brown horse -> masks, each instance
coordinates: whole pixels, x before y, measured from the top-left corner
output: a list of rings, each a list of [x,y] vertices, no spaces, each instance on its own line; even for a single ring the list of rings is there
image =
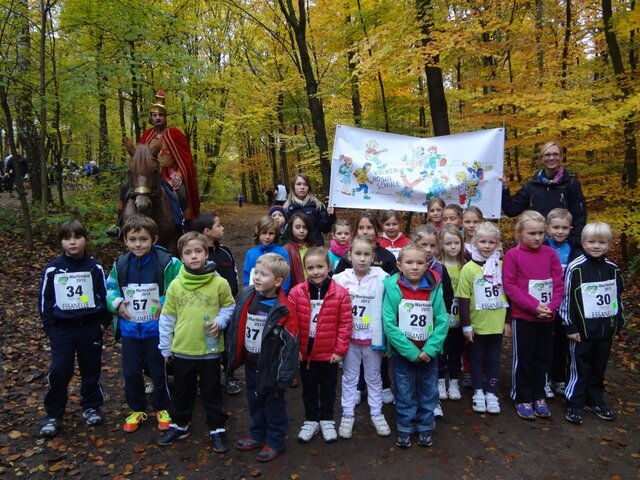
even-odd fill
[[[163,188],[161,170],[158,156],[161,146],[161,141],[153,142],[149,145],[141,144],[134,145],[128,137],[125,141],[125,147],[131,156],[128,172],[128,190],[125,200],[122,218],[123,224],[131,215],[140,214],[148,216],[154,220],[158,227],[158,244],[164,247],[172,253],[176,254],[177,241],[181,233],[176,226],[172,208],[172,203],[165,188]]]

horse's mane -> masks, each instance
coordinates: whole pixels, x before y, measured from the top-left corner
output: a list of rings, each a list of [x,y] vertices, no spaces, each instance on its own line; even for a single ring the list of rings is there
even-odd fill
[[[159,164],[157,159],[148,145],[144,144],[138,144],[135,148],[135,152],[131,158],[130,169],[132,173],[144,174],[148,174],[159,168]]]

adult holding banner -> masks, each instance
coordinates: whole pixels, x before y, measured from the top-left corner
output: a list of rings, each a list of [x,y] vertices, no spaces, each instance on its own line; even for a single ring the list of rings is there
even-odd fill
[[[291,190],[284,207],[287,212],[287,218],[291,218],[292,214],[297,211],[302,211],[310,218],[312,229],[309,236],[316,246],[324,246],[324,241],[323,234],[329,233],[333,224],[335,223],[336,217],[332,207],[327,208],[314,194],[311,185],[309,177],[303,173],[299,173],[294,177]]]
[[[514,217],[526,210],[534,210],[545,216],[554,208],[565,208],[572,214],[572,230],[569,237],[569,241],[573,247],[579,247],[581,234],[586,223],[587,215],[586,202],[580,184],[575,175],[568,172],[563,165],[563,158],[561,146],[556,141],[551,141],[544,144],[540,150],[540,160],[542,168],[513,196],[506,185],[502,189],[502,210],[508,217]]]

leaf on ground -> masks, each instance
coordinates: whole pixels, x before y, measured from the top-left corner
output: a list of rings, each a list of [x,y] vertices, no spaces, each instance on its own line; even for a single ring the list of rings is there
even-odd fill
[[[261,475],[261,470],[257,468],[253,468],[249,473],[250,476],[253,477],[257,477]]]
[[[22,434],[21,432],[16,430],[13,430],[9,432],[8,436],[12,439],[18,439]]]
[[[309,455],[315,456],[319,455],[320,452],[316,449],[309,449],[308,451]]]
[[[134,472],[134,466],[131,464],[126,464],[123,470],[123,474],[129,476],[127,475],[132,475]]]

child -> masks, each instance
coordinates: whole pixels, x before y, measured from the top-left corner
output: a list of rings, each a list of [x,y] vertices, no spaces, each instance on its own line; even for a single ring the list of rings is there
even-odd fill
[[[341,439],[351,439],[355,416],[355,408],[357,400],[358,382],[361,362],[364,364],[364,378],[366,383],[372,424],[379,436],[388,437],[391,432],[382,411],[382,380],[380,370],[384,348],[384,340],[381,311],[384,288],[382,281],[389,275],[379,267],[372,266],[376,244],[365,236],[359,235],[354,238],[349,249],[348,256],[353,267],[333,276],[335,282],[347,289],[351,298],[352,306],[352,320],[353,326],[349,348],[344,359],[342,382],[342,405],[343,413],[338,433]]]
[[[326,250],[322,247],[311,247],[304,256],[304,267],[307,273],[308,280],[295,286],[289,293],[289,302],[297,314],[300,334],[300,346],[299,351],[301,380],[303,389],[302,394],[305,410],[305,420],[298,435],[299,442],[307,443],[320,431],[325,442],[333,442],[338,439],[333,418],[338,371],[338,364],[346,354],[352,329],[351,302],[347,291],[329,277],[330,267]]]
[[[571,244],[568,240],[572,224],[572,215],[567,209],[557,208],[550,211],[546,218],[546,230],[547,236],[544,243],[556,251],[564,272],[568,263],[575,257],[575,252]],[[545,387],[545,391],[549,399],[549,391],[554,391],[559,395],[563,395],[566,387],[567,369],[569,358],[569,343],[564,330],[561,317],[557,313],[554,323],[554,336],[552,364],[549,372],[550,382],[549,388]]]
[[[396,390],[395,395],[398,431],[396,445],[402,448],[411,447],[411,435],[417,431],[418,435],[418,445],[428,447],[432,445],[432,432],[435,427],[434,410],[438,402],[437,377],[437,354],[441,353],[448,327],[448,319],[442,296],[439,274],[428,269],[427,254],[423,248],[415,244],[409,244],[402,249],[398,258],[398,268],[401,272],[384,280],[385,292],[383,303],[383,315],[384,329],[389,343],[388,355],[393,357],[392,368]]]
[[[158,237],[157,223],[145,215],[132,215],[124,224],[122,230],[125,244],[129,252],[117,258],[107,280],[107,297],[109,311],[117,315],[114,325],[115,338],[122,337],[122,360],[126,403],[132,411],[126,419],[122,429],[126,432],[134,432],[147,417],[145,412],[147,403],[143,378],[143,367],[148,366],[154,387],[152,401],[160,430],[169,430],[171,421],[168,411],[170,400],[167,388],[164,359],[158,349],[159,337],[158,320],[168,286],[177,275],[182,264],[167,251],[161,247],[155,245]]]
[[[284,247],[287,253],[290,266],[290,287],[295,286],[305,281],[305,271],[303,267],[303,258],[308,249],[314,245],[310,238],[311,226],[309,217],[303,211],[296,211],[290,216],[287,228],[287,235],[290,240]]]
[[[208,256],[207,260],[215,264],[216,272],[224,278],[229,284],[234,298],[238,293],[238,281],[236,263],[231,251],[228,247],[220,243],[224,234],[224,228],[221,223],[220,217],[214,212],[205,212],[197,216],[192,225],[192,229],[197,232],[204,234],[207,239],[208,249]],[[235,395],[240,393],[241,389],[236,379],[225,374],[225,384],[227,393],[231,395]],[[224,369],[226,364],[227,352],[225,351],[222,355],[221,363]]]
[[[396,259],[400,250],[400,249],[410,243],[411,243],[410,239],[401,231],[402,225],[402,220],[399,213],[393,210],[387,210],[382,215],[381,220],[383,232],[378,239],[378,241],[381,247],[385,248],[393,254]]]
[[[427,255],[428,268],[437,273],[441,281],[445,308],[448,314],[450,313],[454,295],[450,277],[447,270],[442,264],[437,261],[437,255],[439,251],[438,234],[434,226],[429,225],[419,225],[414,231],[411,240],[424,249]],[[439,399],[447,399],[446,382],[438,382]],[[439,401],[434,413],[437,419],[443,417],[443,412]]]
[[[438,358],[439,374],[438,384],[440,399],[458,400],[462,398],[459,387],[459,379],[461,372],[461,360],[464,344],[464,338],[460,324],[459,310],[457,298],[455,298],[461,269],[465,262],[464,257],[463,238],[459,228],[452,224],[447,224],[439,235],[439,243],[441,247],[441,253],[439,258],[444,265],[450,278],[454,294],[449,315],[449,328],[443,348],[443,354]],[[446,389],[446,378],[448,372],[449,378],[449,385]]]
[[[276,221],[279,234],[279,239],[278,244],[281,246],[287,243],[288,239],[286,235],[287,225],[287,214],[285,209],[280,205],[273,205],[269,210],[268,215]]]
[[[289,265],[282,256],[269,252],[256,260],[254,284],[240,294],[229,328],[229,356],[228,371],[232,372],[244,362],[248,407],[251,418],[250,433],[236,442],[236,449],[243,451],[261,449],[257,458],[259,462],[268,462],[275,459],[284,451],[288,422],[284,394],[296,374],[298,358],[298,323],[295,311],[287,300],[282,287],[289,273]]]
[[[497,396],[503,331],[506,336],[510,336],[510,325],[505,323],[508,304],[502,285],[501,263],[499,259],[498,248],[502,237],[497,226],[490,222],[483,222],[477,228],[472,242],[474,247],[471,261],[467,262],[462,268],[457,288],[458,305],[463,334],[467,342],[471,342],[470,353],[471,380],[474,393],[472,400],[472,410],[479,413],[499,414],[501,410]],[[486,363],[486,384],[483,385],[483,367]]]
[[[575,424],[582,424],[582,412],[585,407],[601,419],[610,421],[616,418],[604,401],[604,375],[614,337],[619,334],[624,322],[622,311],[621,295],[624,289],[622,275],[618,266],[606,257],[612,241],[612,233],[608,224],[602,222],[588,223],[582,231],[582,248],[585,252],[568,265],[565,277],[565,297],[560,309],[570,346],[570,375],[565,394],[567,399],[566,420]]]
[[[332,227],[332,240],[330,244],[329,256],[332,272],[333,272],[341,259],[347,254],[352,236],[350,223],[345,219],[340,217]]]
[[[477,207],[473,206],[469,206],[463,211],[462,220],[462,224],[464,236],[466,257],[468,261],[471,257],[473,250],[473,238],[477,228],[483,221],[483,215],[481,210]]]
[[[504,258],[503,271],[504,290],[509,299],[511,306],[513,341],[513,357],[511,397],[514,401],[518,416],[527,420],[535,420],[536,417],[549,418],[551,413],[546,402],[544,387],[551,362],[553,342],[554,318],[563,298],[564,288],[562,277],[562,268],[555,252],[543,244],[545,232],[545,218],[539,213],[528,209],[520,215],[515,227],[517,246],[509,250]]]
[[[41,283],[39,309],[44,331],[49,338],[51,346],[51,362],[47,379],[49,388],[44,403],[47,416],[41,424],[40,435],[47,437],[55,436],[61,427],[68,398],[68,384],[74,372],[74,359],[77,355],[81,377],[82,415],[87,425],[97,425],[103,421],[100,409],[103,404],[104,398],[100,383],[102,348],[102,326],[108,325],[110,318],[107,312],[106,303],[105,276],[102,266],[85,252],[88,236],[86,229],[78,220],[69,220],[60,225],[58,237],[63,253],[48,263],[44,270]]]
[[[443,228],[444,224],[443,218],[443,214],[446,204],[441,198],[437,197],[433,197],[428,201],[427,210],[427,224],[433,226],[438,233]]]
[[[156,441],[159,445],[166,446],[189,435],[189,426],[198,389],[205,414],[214,453],[222,453],[229,450],[224,426],[228,416],[222,409],[222,392],[220,380],[220,369],[221,355],[224,350],[224,330],[234,310],[234,302],[229,283],[216,272],[216,263],[208,261],[209,241],[205,235],[195,232],[188,232],[179,239],[177,247],[183,264],[178,277],[169,286],[159,322],[160,340],[158,347],[167,364],[173,364],[174,378],[171,414],[173,421],[169,429]]]
[[[258,245],[247,251],[243,268],[243,286],[253,285],[253,272],[258,258],[267,253],[275,253],[282,256],[288,263],[289,259],[287,252],[284,248],[277,245],[278,235],[278,229],[276,221],[269,216],[263,216],[258,221],[254,233],[254,242]],[[288,292],[290,281],[288,275],[283,285],[283,289]]]
[[[453,225],[457,228],[460,229],[462,225],[462,221],[463,211],[459,205],[455,204],[449,204],[444,208],[443,215],[443,221],[445,225]]]

